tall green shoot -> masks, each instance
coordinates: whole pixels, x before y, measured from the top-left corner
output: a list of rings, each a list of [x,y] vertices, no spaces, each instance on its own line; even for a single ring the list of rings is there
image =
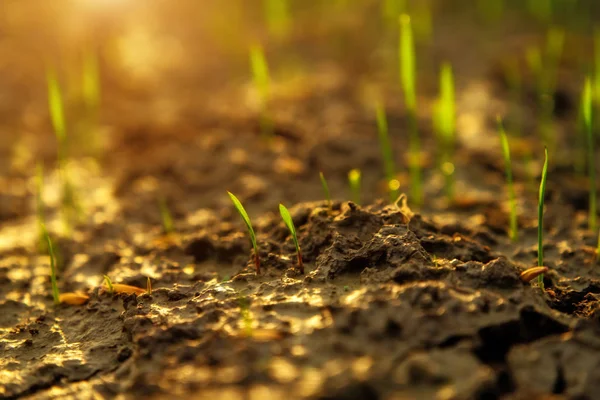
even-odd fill
[[[384,170],[387,183],[387,188],[390,195],[390,202],[394,202],[398,196],[399,182],[396,178],[396,169],[389,137],[389,133],[387,119],[385,109],[380,103],[376,103],[375,107],[379,141],[381,149],[384,166]]]
[[[320,180],[323,190],[328,206],[329,210],[333,209],[332,208],[332,201],[331,199],[329,187],[325,177],[322,171],[319,173],[320,179]]]
[[[250,238],[254,251],[254,258],[256,273],[260,275],[260,261],[257,243],[255,232],[253,228],[249,217],[245,209],[242,204],[239,200],[235,195],[228,191],[228,194],[236,209],[242,218],[247,227]]]
[[[409,156],[410,188],[412,200],[417,206],[421,205],[423,201],[420,159],[420,140],[417,127],[416,98],[416,81],[415,50],[411,20],[408,15],[404,14],[400,16],[399,58],[400,58],[400,79],[403,91],[409,126]]]
[[[351,198],[353,202],[360,205],[361,201],[361,171],[358,169],[351,169],[348,174],[348,178],[351,194]]]
[[[270,34],[279,39],[285,39],[289,34],[291,26],[291,18],[288,0],[263,0],[264,4],[264,9],[268,30]]]
[[[269,141],[272,139],[273,133],[273,123],[269,114],[270,84],[270,77],[268,65],[262,48],[260,45],[256,44],[250,47],[250,62],[253,82],[258,95],[260,117],[260,130],[264,140]]]
[[[591,78],[586,78],[584,85],[582,105],[583,107],[583,119],[586,133],[587,141],[588,174],[589,178],[589,211],[588,226],[591,231],[595,233],[597,228],[597,208],[596,203],[595,158],[595,143],[593,132],[593,124],[592,87]]]
[[[56,271],[57,267],[56,258],[52,241],[46,227],[42,224],[41,228],[46,242],[50,259],[51,275],[51,285],[54,304],[57,305],[60,303],[60,296],[58,287],[57,282]]]
[[[543,223],[544,203],[546,184],[547,179],[548,161],[548,151],[545,147],[545,158],[543,166],[539,190],[538,203],[538,266],[540,267],[544,266],[543,263]],[[543,275],[542,273],[538,278],[538,284],[544,291]]]
[[[294,223],[288,209],[282,204],[280,204],[279,209],[281,216],[284,222],[291,234],[296,249],[298,265],[301,274],[304,274],[304,269],[301,252]]]
[[[68,155],[68,142],[62,93],[56,74],[53,70],[48,70],[46,75],[47,79],[48,99],[49,111],[52,125],[57,141],[58,148],[57,153],[57,162],[62,185],[62,206],[64,227],[68,233],[71,229],[71,221],[76,213],[79,211],[75,196],[74,188],[69,178],[67,169]]]
[[[114,293],[114,288],[111,280],[109,276],[108,275],[104,275],[103,278],[104,278],[104,282],[108,290],[109,295]]]
[[[516,196],[513,181],[510,151],[509,142],[501,120],[498,116],[498,131],[499,131],[505,167],[507,185],[509,196],[509,206],[510,210],[509,221],[509,238],[515,243],[518,239],[517,207]]]
[[[161,218],[163,233],[167,235],[172,235],[174,232],[174,225],[172,215],[168,207],[167,201],[164,196],[160,195],[158,199],[159,210]]]
[[[442,146],[442,161],[440,164],[442,172],[445,178],[445,189],[447,198],[451,203],[454,199],[454,165],[453,161],[454,157],[455,137],[455,95],[453,74],[451,65],[448,63],[443,63],[440,72],[440,96],[438,106],[438,121]]]

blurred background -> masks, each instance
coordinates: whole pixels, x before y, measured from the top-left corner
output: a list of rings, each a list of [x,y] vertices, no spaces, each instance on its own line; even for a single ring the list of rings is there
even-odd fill
[[[444,62],[453,67],[456,96],[456,158],[452,163],[458,192],[497,197],[502,190],[502,166],[495,119],[502,115],[514,147],[517,180],[526,185],[536,177],[544,144],[551,140],[555,166],[576,173],[585,169],[580,160],[580,98],[584,77],[592,77],[596,98],[600,98],[600,3],[593,0],[482,0],[478,1],[402,0],[55,0],[3,0],[0,12],[0,250],[33,243],[40,211],[36,195],[42,187],[45,217],[53,230],[65,232],[65,207],[75,209],[71,227],[123,225],[161,226],[160,204],[166,206],[181,230],[202,218],[202,210],[218,210],[220,219],[233,216],[226,190],[236,192],[252,214],[276,210],[276,204],[322,200],[319,171],[327,177],[333,198],[344,200],[351,198],[346,176],[351,169],[362,170],[362,203],[387,196],[373,105],[384,104],[398,173],[396,177],[401,191],[408,189],[406,109],[399,74],[399,16],[406,13],[411,18],[416,54],[417,118],[425,192],[424,209],[444,209],[443,178],[438,171],[434,111],[440,94],[439,69]],[[51,115],[52,104],[60,104],[64,135],[58,134],[56,117]],[[264,139],[266,109],[271,138]]]

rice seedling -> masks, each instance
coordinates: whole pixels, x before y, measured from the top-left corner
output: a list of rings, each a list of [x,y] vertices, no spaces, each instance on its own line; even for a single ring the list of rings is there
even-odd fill
[[[454,81],[451,64],[445,63],[441,66],[440,75],[440,96],[438,106],[438,121],[442,151],[441,152],[442,157],[441,168],[445,181],[445,190],[447,198],[451,203],[454,199],[454,165],[453,161],[454,157],[455,137],[455,102]]]
[[[291,26],[291,19],[289,3],[287,0],[264,0],[264,9],[268,30],[270,34],[279,39],[285,39],[289,34]]]
[[[587,143],[588,172],[589,182],[589,208],[588,227],[592,232],[596,232],[597,226],[596,186],[595,175],[595,139],[593,134],[592,99],[592,84],[590,79],[587,77],[584,84],[582,105],[583,107],[582,114],[586,133]]]
[[[57,305],[60,303],[60,295],[57,283],[56,271],[57,267],[56,259],[53,245],[49,234],[44,224],[40,225],[47,245],[48,253],[50,258],[51,276],[51,285],[54,304]]]
[[[322,171],[319,173],[320,179],[320,180],[328,207],[331,212],[332,206],[332,202],[329,189],[328,184]]]
[[[168,207],[166,200],[164,196],[160,195],[158,199],[158,202],[163,232],[166,235],[172,235],[174,232],[174,227],[172,215]]]
[[[387,183],[387,188],[390,195],[390,202],[394,202],[399,195],[398,190],[400,185],[398,180],[396,178],[396,169],[389,137],[389,134],[387,120],[385,109],[380,103],[376,103],[375,107],[379,141],[382,153],[382,157],[384,165],[384,170]]]
[[[361,201],[361,171],[358,169],[351,169],[348,174],[348,179],[351,193],[351,197],[353,202],[360,205]]]
[[[111,280],[108,276],[109,275],[104,275],[104,282],[109,294],[113,294],[114,292],[114,287]]]
[[[548,151],[545,147],[545,157],[542,172],[539,190],[538,205],[538,267],[543,267],[543,223],[544,201],[546,185],[548,164]],[[544,290],[543,273],[538,276],[538,284],[541,289]]]
[[[152,293],[152,286],[150,277],[147,277],[147,284],[146,293],[149,295],[153,294]]]
[[[259,115],[261,134],[264,140],[269,141],[272,139],[273,133],[273,124],[268,110],[268,106],[270,95],[270,77],[268,65],[262,48],[260,45],[256,44],[250,47],[250,60],[253,83],[258,95],[260,117]]]
[[[39,161],[36,166],[36,176],[35,180],[36,196],[36,220],[37,218],[39,232],[38,233],[38,249],[40,253],[44,253],[48,251],[47,246],[44,229],[45,223],[45,206],[43,194],[44,181],[44,177],[43,164]]]
[[[596,103],[598,109],[600,109],[600,27],[597,27],[594,31],[594,91],[594,95]]]
[[[57,155],[57,162],[62,185],[62,200],[63,222],[65,230],[68,234],[71,229],[71,222],[78,215],[80,210],[77,202],[73,185],[69,178],[67,169],[68,153],[68,144],[63,100],[60,85],[56,73],[52,70],[47,70],[48,101],[50,117],[58,146]]]
[[[304,268],[302,259],[301,250],[299,244],[295,227],[291,216],[288,209],[282,204],[280,204],[279,209],[281,216],[285,224],[289,230],[292,236],[296,249],[298,265],[301,274],[304,274]]]
[[[498,117],[498,129],[500,136],[502,151],[505,164],[505,169],[509,199],[509,206],[510,210],[509,219],[509,238],[515,243],[518,239],[517,209],[517,204],[515,191],[513,181],[510,151],[509,143],[500,117]]]
[[[408,15],[404,14],[400,16],[399,58],[400,58],[400,79],[403,91],[409,126],[409,156],[410,190],[412,200],[417,206],[421,205],[423,200],[421,176],[420,155],[420,140],[417,127],[416,102],[416,81],[415,52],[411,19]]]
[[[250,238],[254,251],[254,260],[256,272],[258,274],[260,274],[260,261],[257,243],[256,236],[249,217],[245,209],[242,204],[237,197],[228,191],[228,194],[236,209],[242,218],[247,227]]]

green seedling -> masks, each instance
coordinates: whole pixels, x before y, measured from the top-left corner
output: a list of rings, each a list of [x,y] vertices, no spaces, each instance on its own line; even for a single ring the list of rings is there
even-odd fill
[[[600,27],[597,27],[594,31],[594,83],[595,99],[597,107],[600,109]]]
[[[376,103],[375,109],[378,132],[378,136],[381,149],[385,175],[387,183],[387,187],[390,194],[390,202],[394,202],[398,196],[399,182],[396,178],[396,169],[389,137],[389,133],[387,119],[385,109],[380,103]]]
[[[265,140],[270,141],[273,135],[273,124],[268,110],[268,106],[270,95],[270,77],[268,65],[262,48],[260,45],[254,45],[250,47],[250,62],[254,85],[259,97],[260,119],[260,126],[261,134]]]
[[[332,202],[329,189],[328,184],[322,171],[319,174],[321,183],[323,190],[328,206],[328,207],[331,212],[332,206]]]
[[[451,203],[454,199],[454,165],[453,161],[454,157],[455,137],[455,98],[454,81],[451,64],[445,63],[441,66],[440,77],[440,96],[438,106],[438,120],[442,150],[442,159],[441,166],[442,172],[445,178],[445,189],[447,198]]]
[[[403,91],[409,126],[409,163],[411,194],[412,200],[417,206],[421,205],[423,201],[421,176],[420,155],[420,141],[417,126],[416,103],[416,81],[415,52],[411,20],[408,15],[404,14],[400,16],[400,36],[399,40],[400,70],[400,79]]]
[[[361,204],[361,171],[358,169],[351,169],[348,174],[348,179],[351,192],[352,196],[352,201],[357,204]]]
[[[592,99],[592,84],[590,79],[586,78],[584,86],[582,103],[583,111],[582,115],[586,133],[587,141],[588,174],[589,176],[589,211],[588,226],[591,231],[595,233],[597,226],[597,220],[596,216],[597,212],[596,199],[595,164],[595,139],[593,134]]]
[[[509,228],[509,238],[515,243],[518,239],[517,209],[516,196],[513,181],[510,151],[509,142],[501,120],[498,116],[498,131],[499,131],[505,167],[506,177],[509,196],[510,207]]]
[[[60,303],[60,295],[57,283],[56,271],[57,267],[56,258],[52,241],[46,227],[42,223],[41,227],[46,243],[50,259],[51,273],[51,285],[54,304],[57,305]]]
[[[281,216],[285,224],[289,230],[291,234],[296,248],[298,265],[301,274],[304,274],[304,268],[302,259],[301,250],[299,244],[295,227],[291,216],[287,208],[283,204],[279,204],[279,209]]]
[[[55,135],[58,144],[57,157],[58,168],[62,183],[62,209],[64,217],[63,221],[65,229],[68,233],[71,229],[71,222],[80,212],[79,206],[77,202],[73,185],[69,178],[67,169],[68,151],[68,143],[62,92],[54,70],[48,70],[47,75],[48,97],[49,110],[51,121]]]
[[[291,19],[288,0],[264,0],[264,9],[269,33],[279,39],[284,39],[289,35],[291,24]]]
[[[254,259],[256,271],[257,274],[260,274],[260,261],[257,243],[256,236],[249,217],[245,209],[237,197],[228,191],[228,194],[236,209],[242,218],[247,227],[250,238],[254,251]]]
[[[108,275],[104,275],[104,281],[110,295],[114,293],[114,288],[111,280]]]
[[[168,207],[166,200],[163,196],[159,196],[158,202],[162,225],[163,231],[165,235],[170,235],[174,233],[174,226],[173,222],[172,215]]]
[[[547,176],[548,164],[548,151],[545,147],[545,158],[543,166],[539,190],[538,205],[538,267],[543,267],[543,224],[544,202],[545,193]],[[543,274],[538,275],[538,286],[544,291]]]

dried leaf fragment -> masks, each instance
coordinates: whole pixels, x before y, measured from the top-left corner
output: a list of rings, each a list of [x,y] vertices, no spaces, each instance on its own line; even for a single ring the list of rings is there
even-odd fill
[[[119,293],[125,293],[129,294],[134,293],[137,295],[141,295],[147,293],[147,291],[148,290],[137,287],[123,284],[117,284],[113,283],[112,287],[113,285],[114,292]]]

